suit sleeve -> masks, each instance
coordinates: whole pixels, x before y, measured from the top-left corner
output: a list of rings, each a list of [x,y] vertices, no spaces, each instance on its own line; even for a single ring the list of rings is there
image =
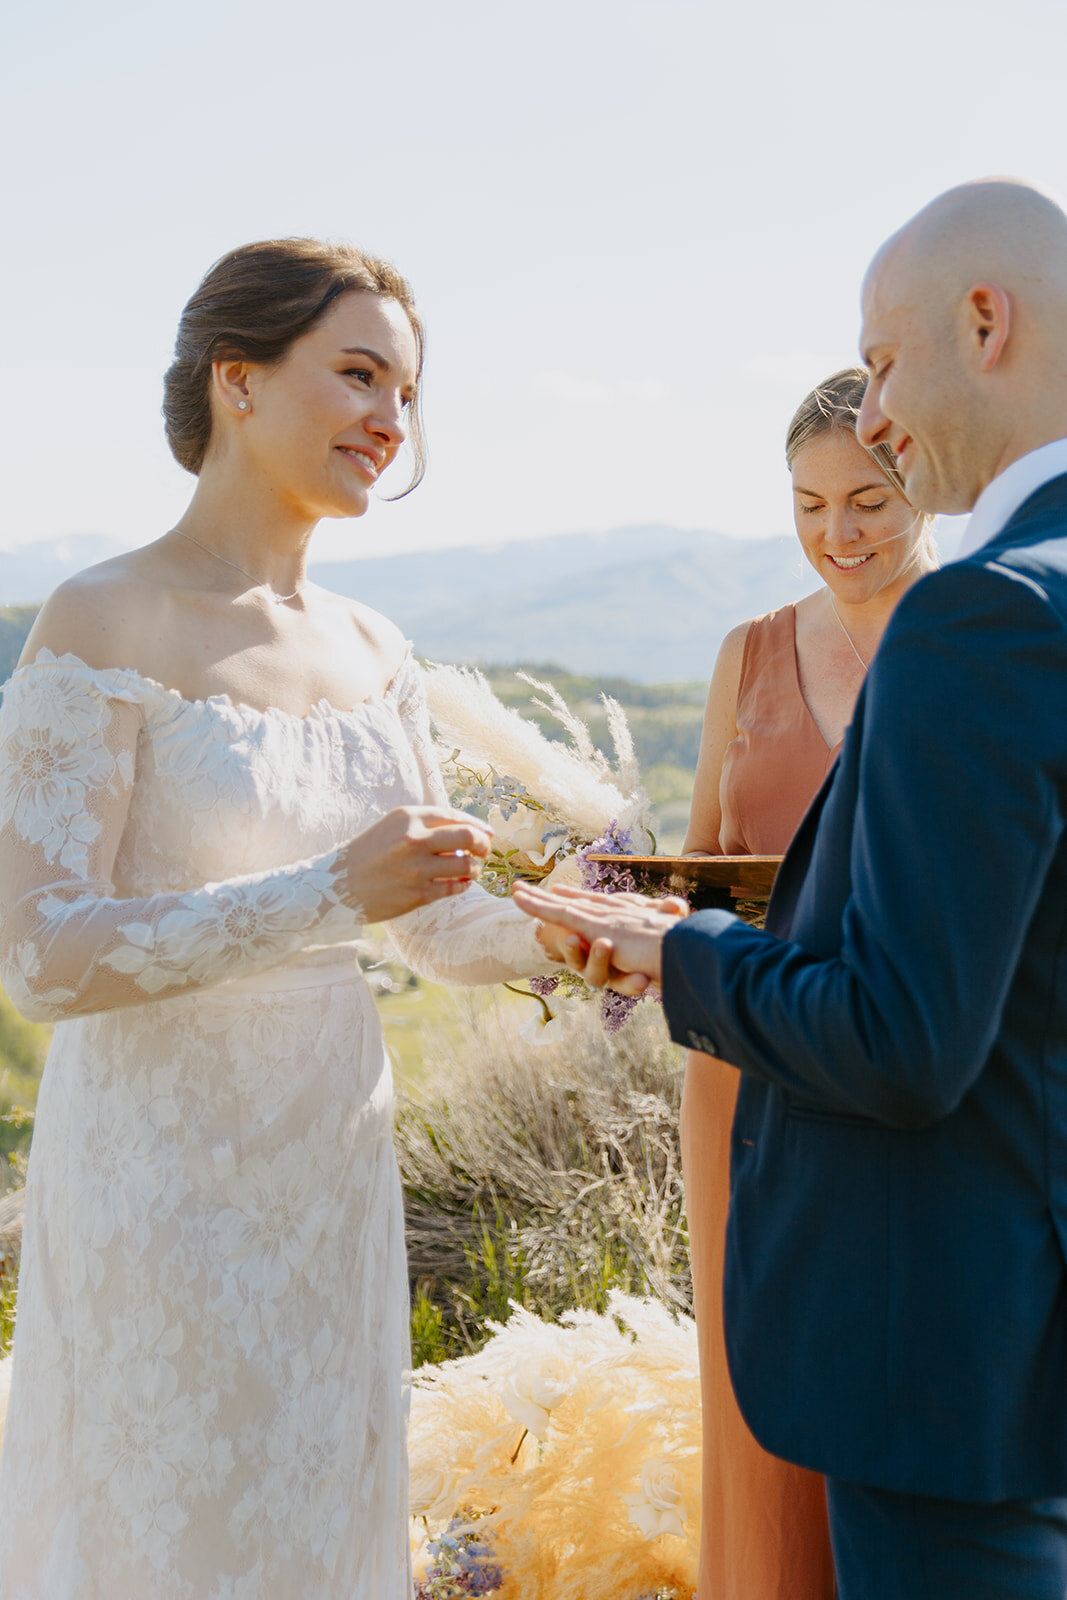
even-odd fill
[[[1062,614],[1044,588],[1027,575],[992,561],[957,564],[924,580],[901,601],[869,676],[860,739],[858,800],[851,846],[851,895],[843,914],[839,951],[828,958],[743,924],[726,912],[697,913],[669,934],[664,953],[664,1000],[673,1038],[719,1055],[742,1070],[840,1113],[858,1113],[892,1126],[923,1127],[952,1112],[989,1059],[1049,866],[1063,840],[1067,794],[1067,635]],[[820,851],[834,847],[819,829],[809,872],[818,873]]]

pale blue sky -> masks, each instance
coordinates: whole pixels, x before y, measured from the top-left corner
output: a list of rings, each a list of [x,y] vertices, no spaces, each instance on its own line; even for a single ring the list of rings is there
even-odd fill
[[[1,140],[9,155],[4,197],[1,547],[77,532],[107,533],[131,545],[159,534],[179,515],[192,483],[166,455],[157,409],[179,309],[212,259],[244,239],[297,232],[352,239],[392,258],[413,280],[429,333],[426,399],[432,471],[411,499],[319,530],[318,554],[368,553],[658,521],[749,536],[784,531],[791,515],[780,437],[804,390],[855,354],[859,279],[877,243],[938,190],[969,176],[1013,172],[1067,194],[1064,67],[1067,14],[1061,0],[903,0],[879,8],[851,3],[541,0],[535,5],[410,0],[391,6],[329,0],[186,0],[180,7],[106,0],[94,5],[25,6],[6,29]]]

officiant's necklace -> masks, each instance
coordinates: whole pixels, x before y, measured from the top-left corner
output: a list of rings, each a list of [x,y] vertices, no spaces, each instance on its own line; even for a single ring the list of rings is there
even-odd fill
[[[830,593],[830,604],[834,615],[865,675],[868,670],[868,664],[860,653],[848,629],[839,614],[832,593]]]
[[[258,587],[265,589],[272,602],[278,606],[296,598],[303,592],[307,584],[302,584],[290,594],[284,595],[278,594],[268,582],[260,579],[243,567],[213,550],[178,526],[169,530],[178,534],[214,558],[246,576]]]

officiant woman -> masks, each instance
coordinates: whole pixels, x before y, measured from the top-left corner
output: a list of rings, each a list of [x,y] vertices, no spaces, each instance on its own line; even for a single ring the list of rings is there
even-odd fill
[[[882,445],[868,451],[856,439],[855,427],[867,380],[863,369],[846,369],[830,377],[803,400],[789,426],[786,443],[798,539],[823,586],[803,599],[736,627],[722,643],[709,691],[685,851],[718,854],[782,854],[835,759],[873,655],[900,596],[937,563],[930,526],[906,501],[893,455]],[[725,1062],[692,1051],[688,1058],[681,1131],[700,1353],[703,1417],[703,1532],[697,1600],[833,1600],[834,1582],[822,1477],[770,1456],[756,1443],[734,1403],[721,1324],[724,1237],[729,1191],[730,1134],[739,1074]]]

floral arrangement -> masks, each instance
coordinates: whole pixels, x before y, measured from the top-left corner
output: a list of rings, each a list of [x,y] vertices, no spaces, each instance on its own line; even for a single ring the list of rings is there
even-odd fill
[[[700,1412],[695,1325],[685,1317],[675,1322],[662,1304],[612,1291],[606,1314],[571,1310],[556,1327],[517,1307],[479,1353],[415,1372],[410,1435],[412,1536],[418,1600],[453,1600],[462,1595],[493,1593],[507,1600],[690,1600],[695,1584],[699,1534]]]
[[[500,1589],[504,1580],[502,1569],[494,1560],[495,1535],[491,1529],[476,1531],[469,1526],[469,1518],[461,1515],[452,1518],[446,1531],[435,1538],[426,1540],[426,1550],[430,1559],[421,1581],[416,1584],[414,1600],[462,1600],[463,1596],[488,1594]]]
[[[437,735],[439,759],[455,805],[483,810],[494,833],[494,844],[480,881],[492,892],[507,896],[516,881],[562,883],[608,891],[635,890],[660,894],[664,889],[645,890],[628,869],[589,860],[598,853],[625,856],[655,852],[650,803],[643,788],[626,714],[616,700],[602,694],[614,750],[614,763],[594,746],[588,728],[553,686],[520,671],[517,676],[537,692],[531,703],[552,714],[567,732],[567,743],[549,740],[533,722],[501,703],[480,671],[471,668],[431,665],[426,670],[427,696]],[[574,975],[532,980],[530,991],[541,1001],[541,1011],[518,1031],[531,1043],[548,1043],[566,1029],[575,999],[589,997],[587,987]],[[601,998],[602,1017],[609,1032],[620,1027],[637,1001],[605,992]]]

